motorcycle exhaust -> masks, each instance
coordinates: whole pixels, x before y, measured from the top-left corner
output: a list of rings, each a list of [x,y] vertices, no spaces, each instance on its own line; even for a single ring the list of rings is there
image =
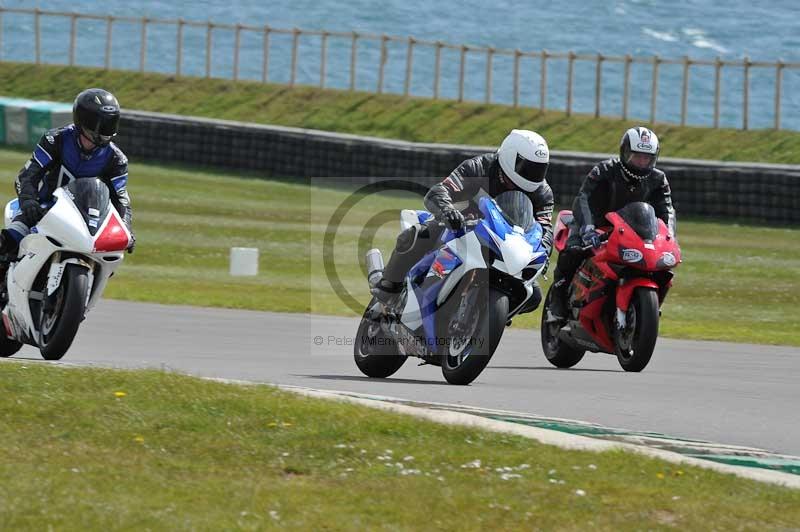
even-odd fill
[[[370,288],[374,288],[383,277],[384,263],[380,249],[372,248],[366,254],[365,259],[368,283]]]

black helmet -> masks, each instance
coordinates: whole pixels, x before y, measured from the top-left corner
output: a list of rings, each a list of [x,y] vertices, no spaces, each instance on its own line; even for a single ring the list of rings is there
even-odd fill
[[[105,146],[117,135],[120,116],[120,107],[116,97],[108,91],[97,88],[91,88],[83,91],[77,95],[73,107],[73,122],[78,129],[98,146]]]
[[[627,130],[620,141],[620,159],[625,176],[636,180],[648,177],[654,168],[657,161],[660,150],[659,140],[655,133],[645,127],[634,127]]]

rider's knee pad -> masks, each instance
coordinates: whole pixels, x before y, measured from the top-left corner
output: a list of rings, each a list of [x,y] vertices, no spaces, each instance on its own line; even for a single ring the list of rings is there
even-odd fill
[[[400,254],[406,253],[411,250],[416,242],[420,228],[420,224],[416,224],[401,232],[399,236],[398,234],[395,251]]]

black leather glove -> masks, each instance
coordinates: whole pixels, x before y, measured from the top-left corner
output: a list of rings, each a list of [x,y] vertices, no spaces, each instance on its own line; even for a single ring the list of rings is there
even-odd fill
[[[32,198],[20,199],[20,208],[31,226],[35,225],[44,215],[44,211],[37,200]]]
[[[447,227],[453,231],[457,231],[463,228],[464,226],[465,219],[463,215],[459,210],[453,209],[449,209],[442,212],[442,218]]]
[[[131,240],[129,245],[127,249],[127,253],[131,254],[133,253],[135,248],[136,240],[135,234],[132,231],[130,232],[131,236]]]

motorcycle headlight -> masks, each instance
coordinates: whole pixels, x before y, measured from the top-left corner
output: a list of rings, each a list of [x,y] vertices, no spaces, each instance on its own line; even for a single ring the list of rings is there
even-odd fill
[[[672,253],[668,252],[664,252],[658,260],[656,264],[656,267],[661,270],[672,269],[677,263],[677,259]]]

